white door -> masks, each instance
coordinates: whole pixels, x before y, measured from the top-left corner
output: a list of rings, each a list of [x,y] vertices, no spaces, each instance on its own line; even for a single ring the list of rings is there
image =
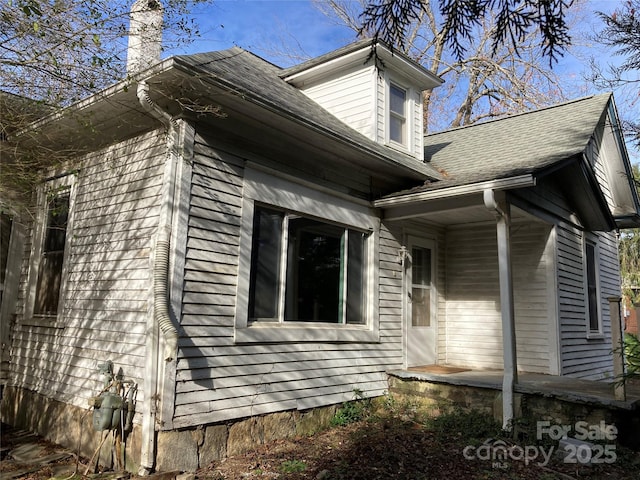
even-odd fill
[[[407,367],[436,364],[436,336],[437,328],[436,321],[437,297],[435,285],[436,271],[435,245],[432,240],[409,237],[408,260],[406,271],[406,330],[406,348]]]

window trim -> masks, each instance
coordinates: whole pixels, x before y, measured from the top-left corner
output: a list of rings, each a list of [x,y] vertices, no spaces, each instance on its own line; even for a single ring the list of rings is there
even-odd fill
[[[592,234],[585,234],[583,240],[583,257],[585,312],[585,319],[586,335],[588,339],[599,339],[603,338],[603,316],[601,296],[600,261],[600,248],[597,236]],[[591,329],[591,311],[589,299],[589,277],[588,272],[590,259],[588,255],[588,246],[593,247],[593,260],[594,276],[596,295],[596,313],[598,325],[597,329]]]
[[[394,78],[387,78],[385,92],[386,99],[385,104],[385,114],[384,118],[385,124],[385,141],[386,145],[406,153],[411,153],[414,149],[413,145],[414,137],[413,127],[414,125],[414,109],[415,107],[413,98],[414,94],[414,90],[403,83],[398,81]],[[391,119],[393,115],[391,108],[391,87],[404,91],[405,95],[404,105],[405,109],[404,125],[405,131],[405,143],[401,143],[391,138]]]
[[[332,342],[352,342],[375,343],[379,341],[378,296],[378,251],[380,219],[369,206],[362,205],[247,166],[245,173],[239,256],[237,299],[235,318],[235,343]],[[339,324],[304,322],[248,322],[248,316],[253,222],[255,204],[282,209],[286,211],[295,212],[349,228],[370,232],[367,248],[370,253],[370,261],[365,274],[367,287],[364,298],[368,308],[365,324]]]
[[[71,173],[45,181],[37,190],[37,211],[34,227],[32,231],[32,244],[30,256],[24,317],[21,323],[25,325],[42,326],[53,326],[62,315],[64,310],[64,296],[67,284],[71,233],[73,226],[73,214],[75,199],[75,176]],[[58,305],[56,314],[34,314],[38,279],[44,247],[46,228],[46,224],[48,220],[48,206],[47,197],[51,191],[68,191],[69,197],[69,206],[62,266]]]
[[[408,103],[409,92],[404,88],[394,82],[390,82],[388,91],[389,93],[388,124],[389,138],[389,142],[397,144],[408,148],[409,138],[408,112],[409,113]],[[392,107],[392,97],[393,99],[392,90],[397,90],[403,94],[403,110],[402,115],[394,110]],[[392,138],[392,121],[395,119],[399,119],[401,123],[401,141]]]
[[[250,278],[248,324],[270,322],[271,324],[294,323],[306,324],[310,322],[333,325],[363,325],[359,322],[349,322],[349,303],[348,299],[352,261],[350,246],[352,241],[356,241],[359,235],[365,235],[366,239],[362,246],[365,259],[370,256],[371,242],[371,232],[311,217],[289,209],[276,208],[270,205],[254,202],[254,221],[252,233],[252,267]],[[300,244],[291,244],[292,223],[302,219],[307,226],[302,226],[300,232],[308,232],[313,231],[327,233],[340,244],[339,269],[333,273],[338,275],[339,288],[333,291],[337,295],[335,312],[336,321],[319,321],[288,318],[298,309],[297,302],[290,296],[299,285],[296,281],[300,265],[297,261],[297,248]],[[260,275],[252,270],[261,263],[255,261],[253,249],[262,242],[256,240],[267,240],[274,239],[274,231],[265,237],[255,237],[257,225],[262,225],[257,217],[258,210],[266,213],[266,218],[277,218],[279,225],[277,229],[277,245],[272,245],[270,258],[269,249],[264,253],[263,260],[274,258],[277,262],[276,266],[270,263],[268,286],[274,286],[276,291],[268,295],[271,304],[267,309],[271,315],[259,316],[252,316],[252,306],[256,306],[254,289]],[[365,308],[364,315],[359,316],[361,321],[366,314],[365,297],[370,288],[365,279],[356,291],[360,293],[358,312]],[[369,263],[360,263],[359,274],[369,270]]]

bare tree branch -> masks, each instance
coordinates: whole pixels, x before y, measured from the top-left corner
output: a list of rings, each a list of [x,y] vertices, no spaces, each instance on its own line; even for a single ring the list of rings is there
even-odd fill
[[[557,61],[571,42],[568,25],[565,19],[566,11],[572,4],[572,0],[439,0],[440,13],[443,18],[444,43],[450,48],[456,58],[462,59],[466,52],[465,42],[471,41],[473,33],[486,17],[495,14],[495,29],[492,33],[492,53],[496,53],[503,44],[514,46],[518,54],[518,46],[530,32],[534,32],[539,39],[539,46],[550,64]],[[403,50],[407,43],[408,31],[424,10],[430,8],[432,3],[428,0],[369,0],[362,14],[362,24],[358,32],[367,32],[393,46]]]

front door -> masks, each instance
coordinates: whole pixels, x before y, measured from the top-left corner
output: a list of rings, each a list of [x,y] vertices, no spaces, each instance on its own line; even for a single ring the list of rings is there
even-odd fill
[[[435,246],[433,240],[409,237],[408,253],[406,273],[406,331],[406,348],[407,367],[436,364],[436,334],[437,330],[436,319],[437,298],[435,284],[436,272]]]

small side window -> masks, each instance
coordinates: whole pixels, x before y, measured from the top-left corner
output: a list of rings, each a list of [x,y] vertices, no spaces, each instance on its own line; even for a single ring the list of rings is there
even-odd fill
[[[588,327],[588,335],[597,335],[602,333],[601,323],[600,292],[598,269],[599,259],[597,244],[590,240],[586,240],[585,245],[585,269],[586,299]]]
[[[24,322],[36,325],[50,325],[56,318],[62,306],[61,299],[63,294],[65,279],[65,271],[73,197],[73,184],[75,178],[72,174],[47,182],[39,192],[39,209],[37,219],[32,232],[32,248],[28,281],[28,294]]]
[[[58,308],[63,268],[70,203],[70,189],[67,187],[59,191],[52,192],[47,195],[46,212],[46,223],[44,229],[43,242],[35,293],[34,308],[34,315],[56,315]]]
[[[407,145],[407,107],[406,109],[407,91],[391,83],[389,91],[389,139],[394,142],[398,143],[405,146]]]

